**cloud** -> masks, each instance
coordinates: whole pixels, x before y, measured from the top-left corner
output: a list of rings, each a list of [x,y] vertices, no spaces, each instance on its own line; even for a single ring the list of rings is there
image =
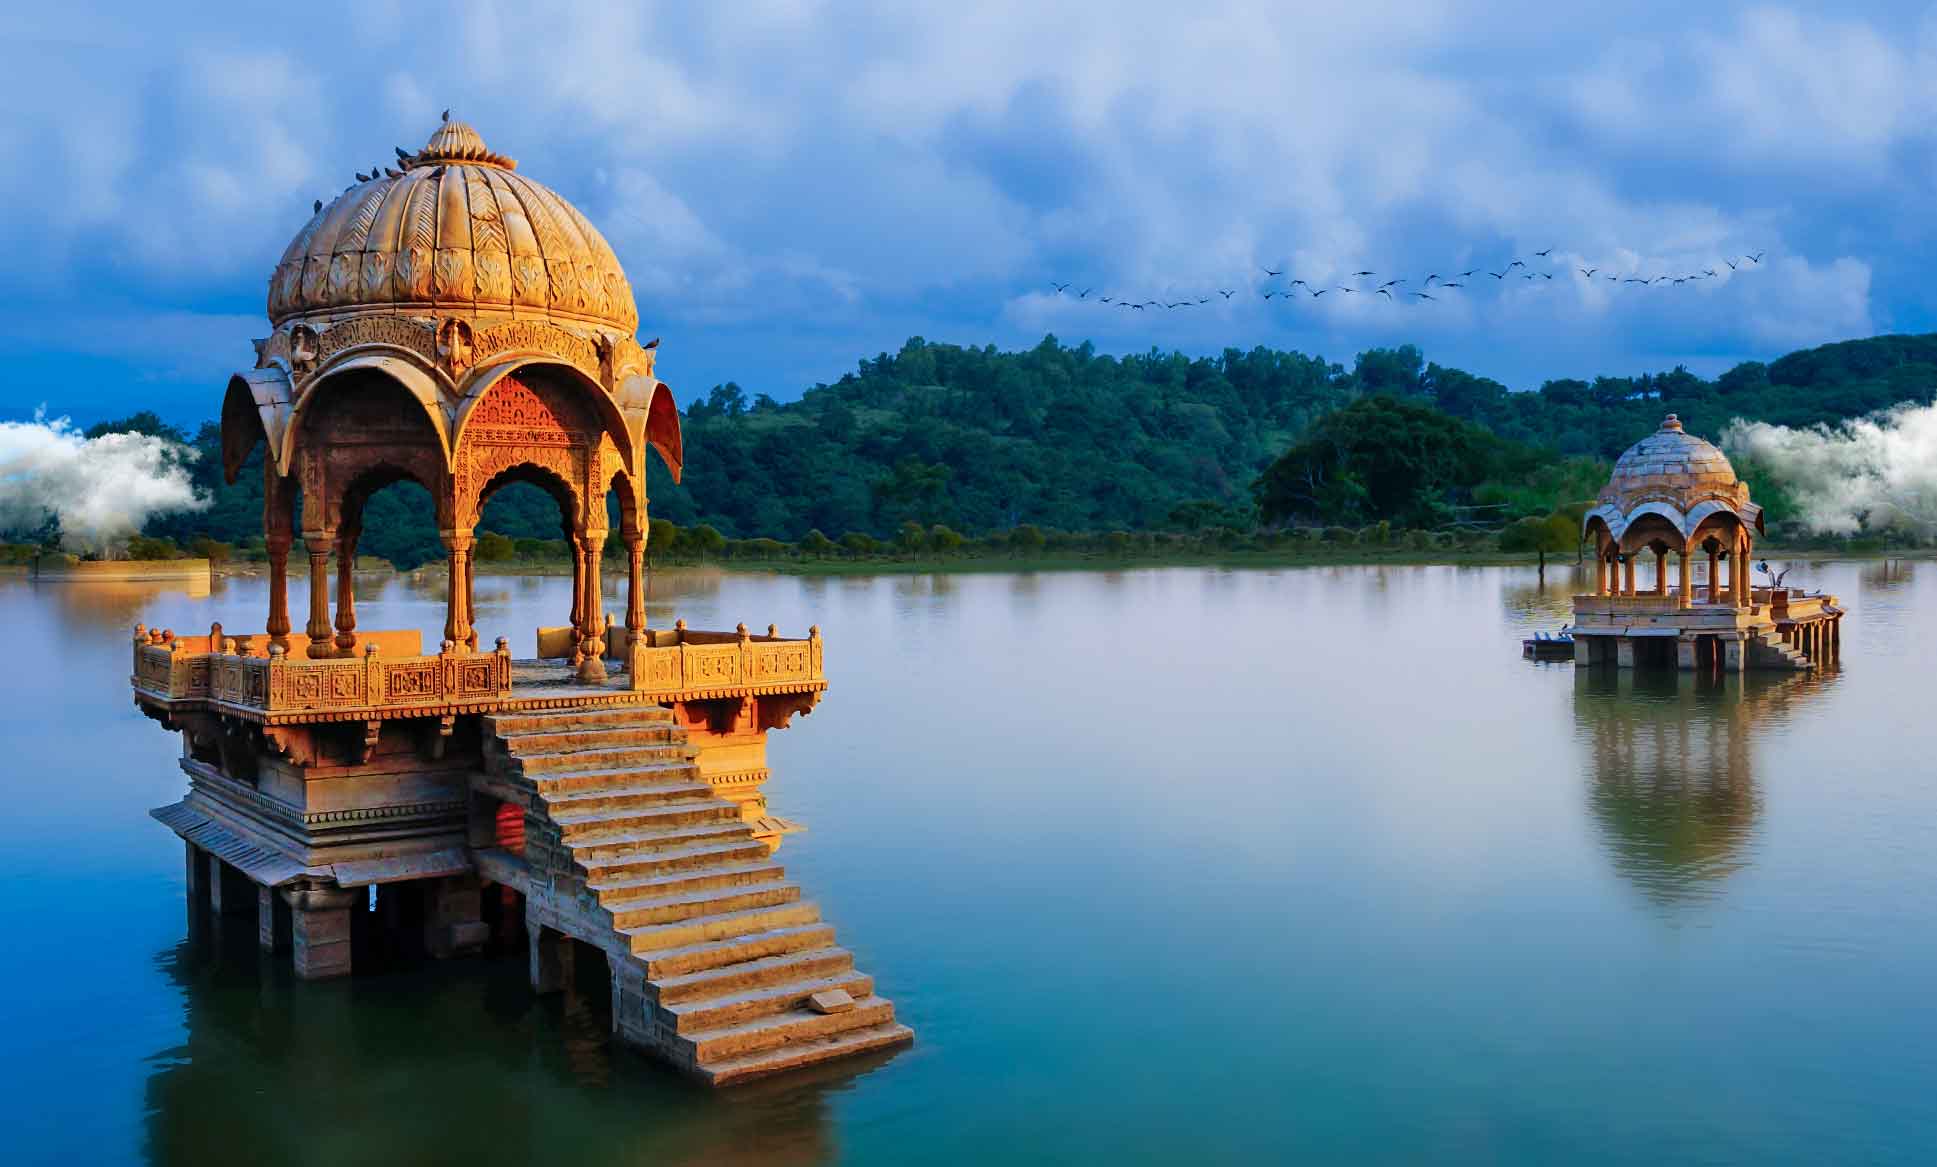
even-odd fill
[[[210,501],[195,490],[184,467],[196,452],[164,439],[136,433],[113,433],[87,439],[65,417],[49,420],[37,413],[34,422],[0,422],[0,530],[33,531],[51,517],[58,519],[63,544],[77,550],[100,551],[134,533],[153,514],[204,509]]]
[[[1928,177],[1937,167],[1927,120],[1937,47],[1927,22],[1898,15],[1646,2],[1604,12],[1518,2],[1476,11],[1435,0],[1389,0],[1332,8],[1243,1],[1196,7],[1132,0],[1111,8],[1014,0],[913,10],[894,4],[581,4],[564,11],[449,3],[402,10],[372,0],[302,32],[208,8],[158,11],[127,1],[88,15],[99,36],[74,36],[75,22],[29,17],[15,73],[0,81],[0,192],[9,198],[0,293],[76,319],[105,285],[136,315],[232,316],[259,305],[268,271],[310,208],[397,145],[419,143],[448,105],[604,228],[636,284],[643,316],[669,337],[663,366],[693,388],[730,377],[786,397],[801,386],[767,380],[841,346],[873,352],[883,321],[967,343],[1032,344],[1040,328],[1118,348],[1297,345],[1346,359],[1354,347],[1406,338],[1518,384],[1674,351],[1724,361],[1921,319]],[[1766,248],[1764,270],[1726,275],[1679,298],[1627,296],[1598,285],[1468,296],[1403,315],[1340,295],[1295,307],[1257,297],[1262,262],[1333,280],[1362,266],[1421,278],[1551,247],[1567,267],[1681,273]],[[1051,277],[1148,296],[1227,287],[1245,292],[1214,312],[1169,317],[1075,309],[1041,295]],[[446,30],[451,51],[425,52],[425,29]]]

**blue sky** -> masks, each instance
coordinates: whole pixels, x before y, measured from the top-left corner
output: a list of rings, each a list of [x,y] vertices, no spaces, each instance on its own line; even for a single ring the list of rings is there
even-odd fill
[[[530,6],[349,3],[303,9],[71,3],[0,15],[12,59],[0,82],[1,418],[26,417],[38,404],[85,422],[148,406],[184,423],[215,416],[227,373],[250,362],[269,271],[317,197],[328,199],[399,145],[420,146],[446,106],[604,229],[634,282],[645,334],[664,337],[658,371],[686,398],[728,378],[785,400],[910,337],[1027,347],[1048,332],[1115,352],[1273,344],[1345,360],[1369,345],[1418,342],[1431,357],[1529,388],[1549,377],[1652,370],[1683,362],[1703,372],[1833,339],[1931,328],[1932,213],[1937,176],[1937,7],[1640,3],[1596,7],[1542,3],[1174,4],[981,1],[950,5],[769,3]],[[1259,298],[1263,263],[1334,282],[1362,267],[1411,277],[1504,262],[1549,246],[1558,280],[1400,307],[1359,295],[1291,306]],[[1572,267],[1677,274],[1765,250],[1762,266],[1689,288],[1642,293],[1570,279]],[[1229,302],[1173,313],[1119,311],[1050,294],[1050,279],[1146,298],[1238,290]]]

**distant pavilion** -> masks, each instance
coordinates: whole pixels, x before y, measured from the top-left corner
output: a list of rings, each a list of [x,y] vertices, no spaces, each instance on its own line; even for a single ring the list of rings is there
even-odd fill
[[[1677,416],[1669,413],[1658,430],[1626,450],[1583,522],[1583,533],[1595,546],[1595,592],[1575,597],[1573,630],[1577,664],[1678,667],[1684,670],[1809,669],[1834,661],[1840,639],[1841,605],[1834,596],[1754,582],[1751,567],[1756,536],[1764,533],[1763,513],[1720,449],[1685,430]],[[1644,589],[1637,585],[1637,563],[1651,556],[1653,569]],[[1676,558],[1676,583],[1670,587],[1669,555]],[[1696,580],[1696,563],[1705,561],[1705,575]]]

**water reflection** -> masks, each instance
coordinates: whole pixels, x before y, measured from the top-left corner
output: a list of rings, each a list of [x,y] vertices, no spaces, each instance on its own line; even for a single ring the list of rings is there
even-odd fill
[[[1655,904],[1666,907],[1707,901],[1719,896],[1725,879],[1754,860],[1760,802],[1754,771],[1757,741],[1789,717],[1793,703],[1815,695],[1834,678],[1750,673],[1735,678],[1649,670],[1576,669],[1573,707],[1577,741],[1584,751],[1592,779],[1588,802],[1617,871]]]
[[[226,581],[217,576],[213,581],[206,578],[157,581],[25,581],[36,592],[53,597],[65,623],[126,631],[158,606],[157,601],[169,596],[191,599],[205,599],[223,594],[227,589]]]
[[[435,963],[387,975],[319,985],[294,982],[282,960],[257,955],[252,928],[209,929],[157,954],[155,966],[180,995],[186,1033],[179,1045],[152,1054],[146,1090],[148,1159],[169,1165],[233,1161],[242,1147],[250,1161],[297,1164],[560,1161],[585,1155],[602,1164],[814,1164],[835,1158],[828,1101],[857,1080],[853,1065],[838,1077],[789,1079],[718,1094],[692,1085],[609,1039],[609,1018],[596,968],[562,998],[538,999],[527,990],[523,956],[490,959],[460,975]]]

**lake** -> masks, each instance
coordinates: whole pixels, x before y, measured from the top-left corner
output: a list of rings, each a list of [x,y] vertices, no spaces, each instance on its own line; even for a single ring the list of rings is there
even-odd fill
[[[335,983],[299,984],[247,934],[187,935],[181,842],[145,812],[181,797],[177,739],[135,711],[128,691],[129,629],[138,620],[185,630],[260,628],[266,603],[259,579],[218,580],[211,595],[0,579],[0,619],[14,663],[0,679],[7,812],[0,818],[5,1162],[20,1163],[921,1163],[1927,1163],[1937,1145],[1937,709],[1937,563],[1798,563],[1791,581],[1840,593],[1848,607],[1841,670],[1827,676],[1628,676],[1522,661],[1518,638],[1566,621],[1570,569],[1422,567],[819,578],[683,573],[654,580],[652,625],[823,627],[831,689],[821,707],[771,738],[773,811],[806,824],[779,856],[918,1035],[914,1047],[857,1069],[708,1095],[605,1038],[604,1000],[531,996],[522,956],[439,964]],[[562,621],[569,579],[479,578],[477,627],[528,652],[533,627]],[[398,577],[363,587],[361,626],[442,628],[439,587]]]

